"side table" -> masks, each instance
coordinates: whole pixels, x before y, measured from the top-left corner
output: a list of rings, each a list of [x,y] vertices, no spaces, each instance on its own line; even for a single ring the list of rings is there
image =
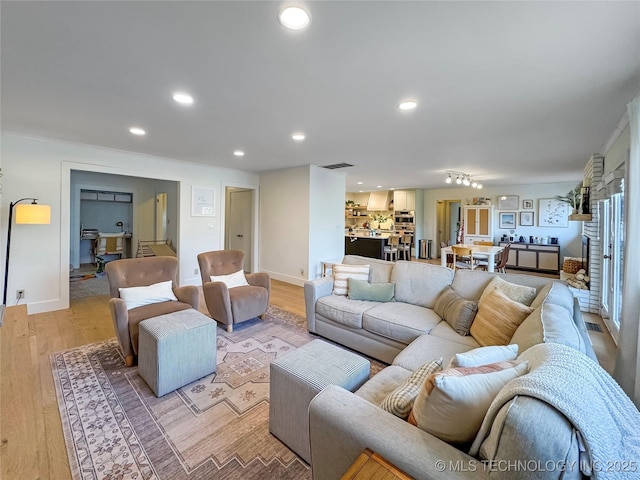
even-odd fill
[[[385,459],[371,450],[367,448],[355,461],[347,471],[341,478],[341,480],[367,480],[373,478],[383,480],[413,480],[413,478],[407,475]]]

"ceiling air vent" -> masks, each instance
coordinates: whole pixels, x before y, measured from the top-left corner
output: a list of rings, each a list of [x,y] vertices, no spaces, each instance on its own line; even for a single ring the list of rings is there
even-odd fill
[[[338,164],[327,165],[322,168],[331,169],[336,169],[350,167],[354,166],[352,164],[344,163],[336,163]]]

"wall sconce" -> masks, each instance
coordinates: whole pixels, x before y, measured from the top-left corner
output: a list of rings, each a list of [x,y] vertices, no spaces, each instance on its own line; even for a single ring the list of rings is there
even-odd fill
[[[50,224],[50,205],[39,205],[36,198],[26,197],[10,204],[9,209],[9,221],[7,235],[6,260],[5,267],[4,287],[3,296],[3,305],[6,305],[7,298],[8,278],[9,269],[10,249],[11,233],[14,207],[16,207],[16,224]],[[31,204],[18,204],[25,200],[32,200]]]

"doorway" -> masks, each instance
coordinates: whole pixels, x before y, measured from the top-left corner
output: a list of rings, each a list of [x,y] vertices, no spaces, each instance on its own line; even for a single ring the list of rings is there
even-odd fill
[[[253,232],[252,228],[254,216],[253,208],[255,191],[250,189],[246,189],[234,187],[227,187],[225,194],[226,198],[225,245],[225,249],[244,251],[244,271],[251,274],[253,244]]]
[[[458,243],[457,239],[458,237],[461,219],[461,200],[455,199],[453,200],[438,200],[436,205],[437,237],[437,243],[438,253],[441,244],[452,245]]]
[[[167,239],[167,192],[156,193],[155,225],[155,241],[163,241]]]

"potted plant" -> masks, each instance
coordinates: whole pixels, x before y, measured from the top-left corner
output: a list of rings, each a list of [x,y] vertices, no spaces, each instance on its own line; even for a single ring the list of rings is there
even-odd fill
[[[573,210],[572,213],[574,214],[578,213],[582,197],[582,183],[579,183],[575,188],[571,190],[565,195],[562,196],[558,195],[554,197],[558,200],[570,204]]]

